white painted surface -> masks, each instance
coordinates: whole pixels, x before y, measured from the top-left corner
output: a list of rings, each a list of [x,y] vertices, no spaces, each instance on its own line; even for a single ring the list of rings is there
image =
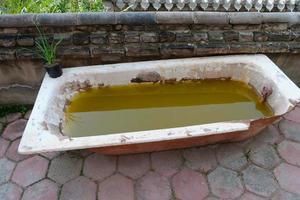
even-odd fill
[[[264,87],[272,87],[273,93],[268,98],[268,102],[273,109],[276,115],[281,115],[287,112],[294,107],[294,105],[300,101],[300,89],[269,59],[263,55],[236,55],[234,56],[226,56],[165,60],[141,62],[117,64],[90,66],[64,69],[64,74],[60,78],[52,79],[46,75],[44,79],[31,115],[24,132],[18,151],[22,154],[27,154],[51,151],[58,151],[130,144],[170,140],[182,138],[190,138],[201,136],[216,134],[225,134],[229,132],[248,130],[251,120],[245,121],[225,122],[183,127],[167,129],[145,131],[94,136],[71,138],[63,135],[60,131],[60,124],[64,119],[63,109],[67,100],[71,98],[79,87],[84,87],[87,80],[94,88],[100,84],[109,85],[120,85],[129,84],[132,78],[135,78],[138,73],[145,71],[157,71],[164,79],[177,78],[177,80],[184,78],[193,78],[198,79],[211,78],[230,77],[234,80],[238,80],[243,81],[252,85],[259,91]]]

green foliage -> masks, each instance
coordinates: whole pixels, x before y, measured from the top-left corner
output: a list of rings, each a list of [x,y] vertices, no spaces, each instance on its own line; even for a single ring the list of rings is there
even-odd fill
[[[62,40],[61,38],[58,42],[50,41],[40,29],[37,25],[36,27],[39,33],[39,36],[36,41],[37,52],[40,57],[43,58],[46,63],[46,64],[50,65],[53,64],[56,58],[56,53],[57,47],[60,43]]]
[[[6,115],[10,113],[14,113],[19,112],[23,114],[25,114],[28,110],[32,108],[32,106],[28,105],[0,105],[0,118],[5,116]]]
[[[103,8],[102,0],[0,0],[0,14],[8,14],[31,13],[56,13],[77,12],[96,12],[103,11],[104,7]]]

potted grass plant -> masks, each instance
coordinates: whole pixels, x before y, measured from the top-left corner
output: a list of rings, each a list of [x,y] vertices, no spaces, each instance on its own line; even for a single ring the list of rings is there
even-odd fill
[[[61,39],[55,42],[54,41],[50,41],[40,29],[37,25],[38,34],[39,32],[39,37],[37,38],[35,44],[36,42],[37,54],[43,59],[44,63],[44,66],[47,72],[51,78],[56,78],[61,76],[62,74],[62,68],[61,64],[57,61],[57,48],[60,43],[63,40]]]

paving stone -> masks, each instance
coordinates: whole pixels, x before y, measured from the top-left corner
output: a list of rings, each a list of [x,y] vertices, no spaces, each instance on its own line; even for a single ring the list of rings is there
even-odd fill
[[[51,160],[61,154],[60,152],[44,152],[46,153],[41,153],[41,155]]]
[[[61,194],[60,200],[96,200],[96,196],[97,186],[94,182],[85,177],[81,176],[63,185],[62,189]]]
[[[278,167],[275,168],[274,173],[281,187],[287,191],[290,192],[300,195],[300,189],[299,191],[300,185],[300,168],[285,163],[283,163],[278,166]]]
[[[79,157],[70,155],[66,153],[65,153],[53,159],[51,162],[48,173],[48,177],[53,180],[60,184],[63,184],[70,180],[79,176],[81,171],[82,165],[82,159]]]
[[[289,163],[300,166],[300,144],[295,142],[284,140],[286,141],[281,142],[278,146],[278,151],[281,157]]]
[[[205,178],[201,173],[194,171],[190,169],[184,169],[181,171],[172,178],[172,185],[175,195],[176,198],[179,199],[189,200],[198,199],[200,200],[205,198],[209,193],[208,186]]]
[[[32,110],[29,110],[25,113],[24,118],[28,120],[31,114]]]
[[[22,200],[54,200],[58,199],[58,188],[57,184],[52,181],[45,179],[26,188],[25,192],[24,192]]]
[[[217,158],[220,164],[224,166],[225,167],[235,170],[239,170],[243,168],[247,163],[247,160],[242,148],[236,145],[232,144],[224,144],[219,147],[217,151]]]
[[[282,120],[279,124],[279,128],[286,138],[289,139],[299,142],[300,142],[300,124],[290,121],[286,120]]]
[[[27,122],[28,121],[24,119],[20,119],[18,120],[13,122],[7,125],[7,126],[4,131],[2,135],[3,138],[11,140],[15,140],[17,138],[21,137],[25,128]]]
[[[20,113],[11,113],[7,115],[6,116],[6,123],[10,123],[17,120],[18,118],[19,120],[22,116],[22,114]]]
[[[6,140],[0,137],[0,158],[3,157],[9,145],[9,141]]]
[[[5,158],[1,158],[3,159],[0,159],[0,184],[1,184],[8,181],[10,178],[12,173],[15,166],[15,163]]]
[[[283,139],[278,130],[274,125],[271,125],[266,128],[254,138],[254,142],[259,142],[271,144],[278,144]]]
[[[265,145],[257,149],[252,149],[249,154],[250,159],[253,163],[265,168],[272,168],[279,164],[281,160],[277,154],[275,149],[270,145]]]
[[[300,195],[296,194],[295,194],[281,190],[273,196],[272,200],[287,200],[285,199],[290,200],[300,200]]]
[[[249,192],[246,192],[238,199],[243,200],[267,200],[267,199],[256,195]]]
[[[18,186],[10,182],[5,184],[4,184],[0,186],[0,199],[3,200],[19,200],[21,199],[22,189]]]
[[[256,166],[254,165],[250,165],[249,167],[245,169],[242,173],[244,182],[246,187],[249,191],[254,193],[265,197],[269,197],[278,189],[278,185],[277,185],[273,175],[270,171],[264,169]]]
[[[16,139],[18,140],[13,141],[7,150],[6,155],[6,157],[12,160],[17,161],[17,162],[25,159],[31,156],[27,155],[22,155],[17,152],[20,141],[20,139]]]
[[[169,177],[176,173],[179,169],[182,164],[183,160],[181,156],[181,155],[180,151],[164,151],[160,152],[156,152],[151,154],[151,158],[152,164],[153,169],[159,173],[167,177]]]
[[[208,175],[208,180],[212,193],[216,196],[227,199],[227,198],[231,199],[239,197],[243,192],[244,191],[242,183],[237,173],[233,171],[226,169],[222,167],[218,167]]]
[[[217,162],[215,154],[213,149],[206,147],[202,147],[200,148],[192,148],[184,150],[183,155],[186,161],[186,166],[192,169],[199,170],[205,173],[214,168],[217,166]]]
[[[299,123],[300,123],[300,107],[295,107],[295,109],[285,115],[284,116],[285,119]]]
[[[134,179],[136,179],[140,177],[146,173],[150,168],[150,158],[149,154],[132,154],[134,155],[130,155],[120,156],[119,159],[118,164],[118,168],[119,172]]]
[[[281,190],[281,191],[274,195],[272,199],[273,200],[300,200],[300,195],[295,194],[291,193]]]
[[[203,200],[221,200],[219,198],[213,197],[208,197]]]
[[[98,193],[98,199],[105,200],[134,200],[134,188],[133,181],[119,174],[116,174],[108,178],[101,183],[100,182]]]
[[[116,168],[116,157],[112,156],[107,156],[99,154],[92,154],[85,159],[83,170],[83,174],[86,176],[91,178],[95,180],[101,180],[111,175],[115,172]]]
[[[171,188],[169,183],[167,179],[159,174],[154,172],[148,172],[147,174],[137,181],[136,186],[136,194],[137,200],[155,200],[153,199],[162,200],[169,200],[171,197]]]
[[[18,184],[24,187],[26,187],[44,178],[46,175],[47,170],[48,166],[48,160],[40,156],[36,156],[29,158],[18,163],[12,177],[12,180]]]

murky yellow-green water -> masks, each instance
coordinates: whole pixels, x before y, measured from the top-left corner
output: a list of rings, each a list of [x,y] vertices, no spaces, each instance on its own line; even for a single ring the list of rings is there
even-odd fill
[[[66,110],[66,119],[63,125],[63,130],[64,134],[74,137],[87,136],[158,129],[177,127],[209,123],[233,120],[238,120],[258,118],[265,116],[271,116],[273,113],[269,106],[260,102],[259,97],[251,87],[241,82],[229,80],[204,80],[195,82],[190,81],[184,82],[178,82],[174,84],[146,83],[121,86],[113,86],[97,88],[82,92],[74,96]]]

